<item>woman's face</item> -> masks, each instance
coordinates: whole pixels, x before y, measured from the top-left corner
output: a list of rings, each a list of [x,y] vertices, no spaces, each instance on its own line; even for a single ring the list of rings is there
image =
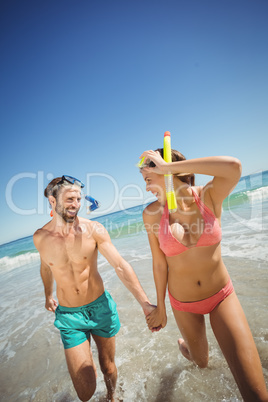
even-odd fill
[[[164,175],[160,175],[152,172],[149,170],[148,172],[148,169],[144,168],[141,172],[145,181],[146,185],[146,191],[150,192],[154,195],[155,195],[159,202],[163,205],[165,204],[166,200],[165,184]]]

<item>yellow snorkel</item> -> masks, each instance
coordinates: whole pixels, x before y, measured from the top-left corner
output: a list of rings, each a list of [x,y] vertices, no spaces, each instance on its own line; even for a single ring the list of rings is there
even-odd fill
[[[169,213],[173,213],[176,212],[177,208],[177,203],[175,194],[174,190],[173,179],[173,175],[171,174],[165,174],[164,176],[165,180],[166,192],[166,196],[168,205]],[[170,163],[172,162],[171,150],[171,146],[170,131],[165,131],[164,136],[163,158],[165,162]]]

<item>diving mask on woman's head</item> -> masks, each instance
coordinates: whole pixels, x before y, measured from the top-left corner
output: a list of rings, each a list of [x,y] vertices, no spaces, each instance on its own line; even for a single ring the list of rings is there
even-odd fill
[[[136,164],[136,168],[137,167],[140,169],[142,169],[146,167],[149,167],[151,162],[148,158],[145,163],[145,157],[144,157]]]

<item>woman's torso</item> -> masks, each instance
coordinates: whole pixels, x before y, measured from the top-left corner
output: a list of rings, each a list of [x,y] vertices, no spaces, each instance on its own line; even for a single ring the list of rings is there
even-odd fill
[[[158,228],[155,233],[158,238],[160,248],[165,254],[168,265],[168,285],[170,293],[178,300],[183,301],[192,301],[201,300],[211,296],[220,290],[228,281],[229,277],[225,266],[222,260],[220,242],[221,238],[220,217],[215,217],[213,204],[208,196],[199,188],[189,188],[189,194],[192,198],[188,203],[188,207],[183,210],[179,210],[174,214],[168,214],[167,204],[164,208],[159,208],[159,213],[155,215],[155,227]]]

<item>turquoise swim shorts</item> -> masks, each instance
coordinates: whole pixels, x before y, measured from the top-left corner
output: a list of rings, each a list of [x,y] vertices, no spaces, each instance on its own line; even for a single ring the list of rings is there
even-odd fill
[[[98,298],[94,301],[86,305],[79,307],[65,307],[60,305],[56,308],[54,325],[60,330],[62,340],[65,349],[71,348],[80,344],[90,338],[90,334],[97,335],[106,338],[110,338],[117,334],[120,328],[120,323],[116,307],[116,304],[109,293],[106,291]]]

